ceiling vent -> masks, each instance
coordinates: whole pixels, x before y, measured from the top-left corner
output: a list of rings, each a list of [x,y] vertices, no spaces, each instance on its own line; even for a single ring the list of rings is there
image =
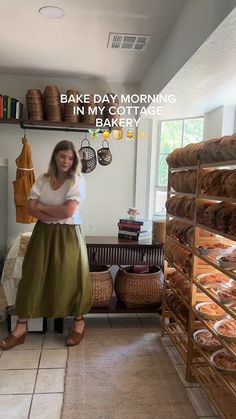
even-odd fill
[[[150,38],[151,38],[150,35],[129,34],[115,33],[109,33],[109,35],[107,47],[113,49],[121,49],[139,51],[144,51],[147,45]]]

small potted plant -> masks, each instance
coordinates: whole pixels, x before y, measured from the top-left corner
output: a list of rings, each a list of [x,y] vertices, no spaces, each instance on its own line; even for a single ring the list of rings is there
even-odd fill
[[[138,209],[136,208],[129,208],[127,212],[129,214],[130,218],[130,220],[136,220],[137,217],[140,213]]]

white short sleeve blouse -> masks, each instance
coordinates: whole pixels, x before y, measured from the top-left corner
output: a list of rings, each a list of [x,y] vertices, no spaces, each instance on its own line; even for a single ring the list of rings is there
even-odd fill
[[[75,182],[69,179],[64,182],[61,187],[56,190],[52,190],[50,183],[50,178],[42,175],[37,178],[37,179],[31,190],[30,195],[28,199],[38,199],[42,204],[49,205],[61,205],[67,200],[76,200],[80,205],[85,198],[85,181],[82,175],[76,177]],[[74,224],[81,224],[79,205],[76,210],[72,216],[65,219],[54,221],[43,221],[46,223]]]

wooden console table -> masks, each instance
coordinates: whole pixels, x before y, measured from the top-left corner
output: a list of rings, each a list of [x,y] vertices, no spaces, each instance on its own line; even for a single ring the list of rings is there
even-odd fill
[[[148,240],[136,241],[121,239],[115,236],[86,236],[86,243],[88,252],[88,256],[90,265],[98,264],[99,265],[139,265],[143,264],[150,265],[156,265],[162,268],[163,266],[163,244],[155,244]]]
[[[91,265],[155,265],[161,268],[163,268],[164,257],[163,244],[153,243],[149,240],[136,241],[121,239],[115,236],[87,236],[86,241],[89,263]],[[113,297],[109,307],[93,308],[91,309],[91,313],[114,313],[137,312],[137,309],[129,309],[126,308]],[[56,331],[60,333],[63,332],[63,319],[54,319],[54,327]],[[152,308],[138,309],[139,312],[158,312],[161,310],[156,307]]]

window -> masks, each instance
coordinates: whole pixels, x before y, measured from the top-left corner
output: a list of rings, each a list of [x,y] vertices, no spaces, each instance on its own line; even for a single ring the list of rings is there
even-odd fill
[[[157,155],[157,165],[155,187],[155,216],[165,216],[165,207],[168,171],[168,167],[166,160],[167,155],[177,147],[183,147],[190,143],[195,143],[201,141],[203,137],[203,127],[204,117],[200,117],[196,118],[191,118],[179,120],[160,121],[159,132],[159,137]]]

